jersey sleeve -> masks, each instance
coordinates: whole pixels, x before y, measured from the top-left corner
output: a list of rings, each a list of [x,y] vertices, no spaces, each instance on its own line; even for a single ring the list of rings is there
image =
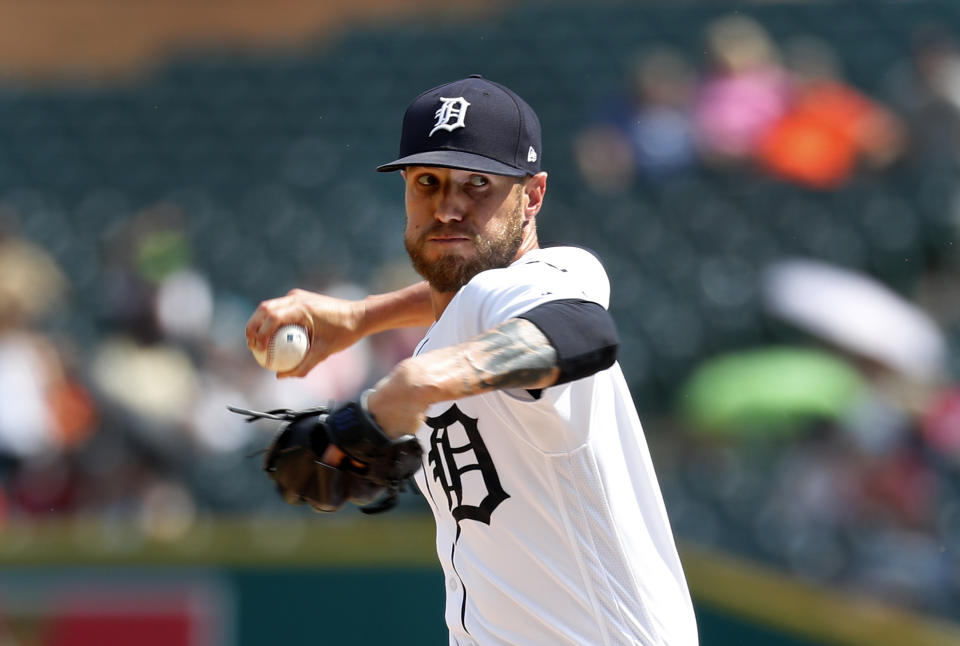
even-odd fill
[[[546,302],[563,299],[579,299],[594,302],[607,309],[609,305],[609,280],[599,260],[589,251],[573,247],[557,247],[532,251],[508,267],[480,273],[464,287],[463,299],[472,306],[478,334]]]

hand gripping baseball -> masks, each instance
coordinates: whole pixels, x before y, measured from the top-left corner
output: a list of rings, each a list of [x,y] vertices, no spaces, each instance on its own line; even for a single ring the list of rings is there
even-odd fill
[[[231,411],[246,415],[249,422],[264,418],[285,421],[280,433],[268,449],[264,462],[264,470],[275,483],[284,500],[292,504],[308,504],[318,511],[330,512],[339,510],[347,500],[357,504],[364,513],[376,513],[393,507],[406,482],[420,468],[422,449],[414,436],[407,435],[392,441],[387,437],[366,411],[361,403],[351,402],[333,410],[321,407],[299,411],[279,410],[262,413],[229,407]],[[336,446],[349,457],[336,465],[325,464],[321,459],[330,443]]]
[[[280,377],[304,376],[321,361],[333,353],[346,349],[362,338],[363,334],[358,328],[363,308],[362,303],[318,294],[295,288],[285,296],[264,301],[259,305],[246,324],[245,331],[248,346],[255,355],[266,353],[273,335],[284,325],[301,325],[307,332],[309,342],[306,356],[292,369],[277,372]]]

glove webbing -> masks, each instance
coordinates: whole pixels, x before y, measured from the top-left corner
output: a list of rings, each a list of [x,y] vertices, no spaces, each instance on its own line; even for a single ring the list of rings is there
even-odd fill
[[[231,412],[245,416],[245,421],[249,423],[262,419],[268,419],[287,422],[295,420],[306,416],[323,414],[329,412],[329,408],[324,406],[320,406],[312,408],[299,410],[285,409],[276,409],[264,412],[250,410],[232,406],[226,406]]]

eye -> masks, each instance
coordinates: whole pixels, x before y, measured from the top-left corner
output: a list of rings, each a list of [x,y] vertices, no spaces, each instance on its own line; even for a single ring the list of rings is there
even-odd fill
[[[481,187],[486,185],[490,182],[487,177],[480,175],[471,175],[468,180],[468,183],[473,187]]]
[[[417,176],[415,180],[419,185],[424,186],[432,186],[436,185],[437,181],[435,176],[427,173]]]

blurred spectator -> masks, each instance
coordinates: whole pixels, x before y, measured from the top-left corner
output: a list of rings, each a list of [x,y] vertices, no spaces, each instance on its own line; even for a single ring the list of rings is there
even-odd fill
[[[133,428],[152,442],[167,445],[177,440],[171,436],[171,430],[183,422],[196,388],[197,375],[189,355],[183,349],[171,344],[142,344],[126,336],[116,335],[104,339],[94,351],[91,363],[91,374],[102,395],[135,416],[136,422]]]
[[[187,348],[174,342],[205,334],[208,330],[213,298],[203,277],[190,271],[190,247],[183,229],[182,214],[170,205],[163,204],[140,212],[115,228],[105,245],[113,286],[117,291],[106,298],[104,315],[113,328],[91,352],[90,373],[101,395],[136,419],[131,431],[142,434],[147,443],[165,446],[180,440],[171,430],[182,424],[196,388],[196,370]]]
[[[887,74],[886,85],[890,103],[904,117],[909,133],[908,154],[915,164],[955,164],[960,158],[960,50],[955,34],[945,26],[927,24],[917,28],[911,35],[910,58],[896,64]]]
[[[157,288],[155,299],[155,311],[158,324],[162,332],[171,339],[188,342],[205,339],[210,333],[214,306],[214,296],[212,288],[206,276],[194,269],[188,268],[175,271],[163,278]]]
[[[924,441],[937,451],[949,457],[953,463],[960,466],[960,386],[955,385],[941,390],[930,399],[929,403],[923,411],[920,429],[923,435]]]
[[[220,294],[213,301],[210,323],[197,357],[201,371],[198,375],[197,389],[189,415],[188,432],[201,453],[229,454],[244,450],[255,437],[258,430],[227,409],[226,404],[243,408],[256,408],[250,397],[263,376],[263,371],[250,355],[243,338],[237,331],[242,330],[252,305],[245,299],[232,294]]]
[[[856,89],[842,81],[838,61],[833,51],[826,42],[809,37],[800,37],[783,47],[793,82],[793,96],[786,111],[759,139],[757,154],[759,163],[768,171],[782,178],[810,188],[824,190],[838,187],[849,179],[861,160],[871,167],[878,168],[888,166],[899,154],[902,147],[901,126],[892,113]]]
[[[68,284],[65,277],[53,259],[40,247],[19,238],[5,237],[0,240],[0,468],[0,474],[9,485],[11,509],[23,511],[68,511],[75,502],[75,481],[73,468],[62,456],[83,444],[94,430],[96,410],[87,390],[74,375],[63,354],[54,341],[39,331],[40,321],[64,298]]]
[[[732,14],[716,19],[707,26],[705,37],[708,60],[708,68],[697,92],[694,115],[696,136],[700,152],[705,161],[721,166],[751,159],[762,136],[786,112],[790,98],[790,78],[780,61],[780,54],[764,28],[753,19],[741,14]]]
[[[97,313],[105,327],[148,343],[160,340],[166,332],[189,323],[177,322],[185,317],[209,318],[202,287],[192,287],[202,311],[197,313],[174,312],[168,301],[181,299],[187,286],[188,274],[179,282],[175,279],[168,284],[170,294],[163,296],[163,283],[182,272],[189,272],[192,260],[192,250],[185,229],[185,215],[178,206],[170,203],[161,203],[144,209],[130,217],[119,221],[104,233],[101,240],[101,254],[104,267],[103,287]],[[160,311],[155,301],[161,292]]]
[[[802,258],[790,258],[774,261],[764,270],[762,290],[765,309],[771,314],[844,352],[853,359],[871,376],[886,373],[902,375],[911,382],[925,385],[941,383],[948,373],[948,347],[944,333],[928,313],[886,285],[866,274],[818,260]]]
[[[663,47],[643,52],[630,67],[624,94],[600,108],[592,123],[579,134],[574,142],[576,159],[581,174],[593,189],[602,193],[621,191],[628,187],[636,176],[658,179],[685,171],[695,163],[691,117],[691,103],[695,72],[680,51]]]
[[[0,398],[0,452],[17,460],[37,455],[45,451],[75,446],[91,432],[94,415],[91,403],[84,388],[72,378],[60,352],[53,341],[38,331],[39,321],[64,297],[67,286],[66,279],[52,258],[40,248],[19,238],[0,239]]]

